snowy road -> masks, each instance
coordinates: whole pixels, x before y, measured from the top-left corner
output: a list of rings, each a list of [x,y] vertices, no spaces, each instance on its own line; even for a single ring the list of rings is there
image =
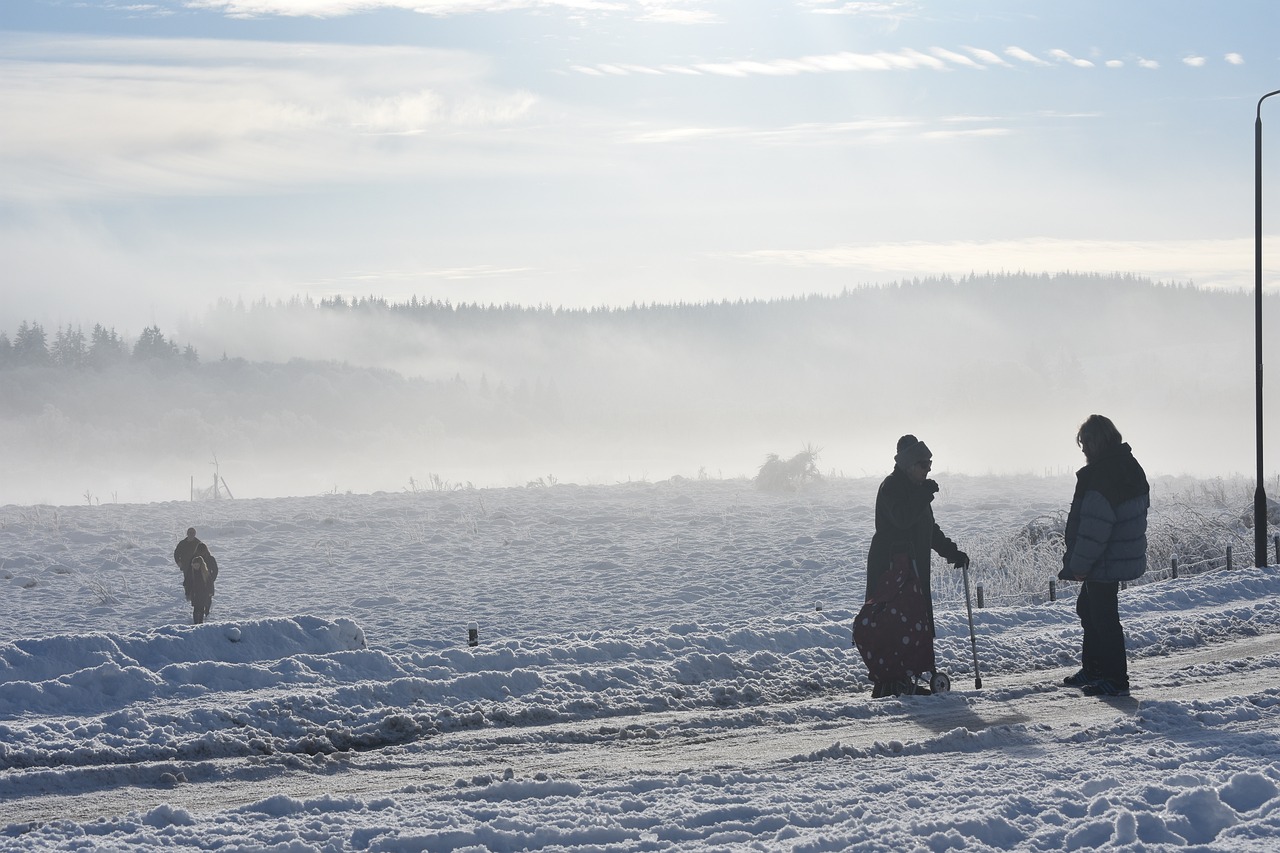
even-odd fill
[[[164,803],[199,814],[234,809],[280,795],[302,800],[332,795],[370,799],[393,793],[450,797],[452,792],[506,778],[546,784],[568,779],[597,785],[644,776],[670,776],[731,770],[786,775],[825,760],[858,760],[879,756],[996,750],[1033,760],[1036,753],[1089,739],[1089,730],[1129,717],[1141,728],[1144,713],[1163,704],[1248,696],[1271,685],[1280,661],[1280,632],[1133,661],[1137,685],[1132,699],[1096,700],[1056,685],[1068,669],[985,676],[983,691],[963,690],[973,684],[960,676],[951,695],[875,701],[865,696],[821,694],[796,702],[734,707],[721,711],[661,712],[542,725],[527,725],[459,731],[374,750],[315,756],[283,755],[184,763],[160,762],[81,769],[74,783],[61,775],[57,794],[41,794],[41,769],[8,771],[8,782],[30,793],[0,802],[0,824],[38,824],[61,818],[85,821],[147,810]],[[1261,708],[1255,718],[1216,724],[1219,728],[1280,730],[1280,711]],[[1186,715],[1188,725],[1196,725],[1194,709]],[[175,784],[165,774],[186,779]]]

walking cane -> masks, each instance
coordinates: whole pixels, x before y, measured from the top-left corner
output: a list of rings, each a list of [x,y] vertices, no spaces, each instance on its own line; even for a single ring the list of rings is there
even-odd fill
[[[982,682],[979,667],[976,644],[976,638],[973,619],[967,561],[962,567],[969,626],[975,676],[974,681],[976,689],[982,689]]]

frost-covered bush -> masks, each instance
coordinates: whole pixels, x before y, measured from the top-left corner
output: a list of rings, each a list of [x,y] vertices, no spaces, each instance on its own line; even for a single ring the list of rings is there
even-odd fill
[[[1176,556],[1180,575],[1225,568],[1228,545],[1233,549],[1233,567],[1240,568],[1253,563],[1253,484],[1240,479],[1213,479],[1154,486],[1148,518],[1148,572],[1130,585],[1140,585],[1170,578],[1173,560]],[[1075,596],[1076,584],[1056,580],[1062,565],[1067,510],[1034,518],[1012,533],[996,533],[965,542],[972,561],[971,585],[983,584],[985,602],[995,605],[1042,601],[1048,598],[1050,580],[1055,581],[1059,597]],[[938,601],[955,604],[963,601],[963,578],[955,572],[935,572],[933,585]],[[1276,512],[1268,511],[1274,526]]]
[[[817,467],[818,450],[812,447],[807,448],[788,460],[783,460],[776,454],[768,454],[754,481],[758,489],[771,492],[793,492],[799,490],[809,483],[820,481],[822,477]]]

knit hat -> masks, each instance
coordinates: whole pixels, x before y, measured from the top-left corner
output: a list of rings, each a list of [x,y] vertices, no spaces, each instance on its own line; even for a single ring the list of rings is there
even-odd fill
[[[913,435],[907,434],[899,439],[897,445],[897,453],[895,457],[895,467],[905,471],[920,461],[931,460],[932,454],[926,444]]]

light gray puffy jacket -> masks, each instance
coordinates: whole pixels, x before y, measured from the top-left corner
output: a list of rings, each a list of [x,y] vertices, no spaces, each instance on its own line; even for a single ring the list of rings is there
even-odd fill
[[[1127,581],[1140,577],[1147,569],[1147,514],[1150,504],[1148,483],[1144,471],[1134,457],[1128,444],[1123,444],[1077,471],[1077,484],[1065,530],[1066,552],[1063,559],[1064,575],[1098,581]]]

